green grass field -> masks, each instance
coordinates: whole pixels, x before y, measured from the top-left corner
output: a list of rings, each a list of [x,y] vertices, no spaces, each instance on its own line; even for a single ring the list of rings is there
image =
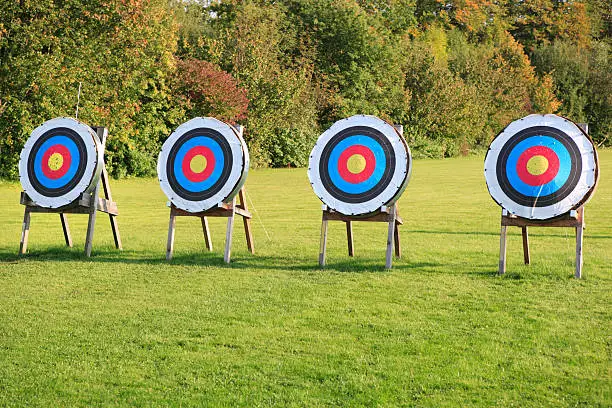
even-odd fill
[[[257,255],[247,253],[240,222],[236,224],[232,265],[221,262],[226,220],[211,220],[215,251],[206,252],[198,219],[178,218],[174,260],[164,261],[168,218],[166,199],[154,178],[112,181],[113,194],[120,208],[119,223],[125,250],[115,251],[107,218],[99,215],[92,259],[82,256],[87,216],[69,215],[75,248],[65,248],[57,215],[33,214],[28,256],[17,258],[23,208],[19,204],[20,184],[0,183],[0,406],[272,406],[573,406],[612,406],[612,334],[610,298],[612,283],[612,151],[600,152],[601,182],[586,210],[584,280],[573,279],[574,231],[569,229],[532,229],[532,266],[523,266],[519,228],[510,230],[507,275],[497,276],[500,208],[490,199],[484,182],[482,157],[415,162],[412,180],[401,200],[403,256],[390,271],[384,270],[386,224],[355,224],[356,258],[347,257],[344,225],[330,222],[328,267],[322,271],[317,266],[321,204],[313,194],[304,169],[257,170],[250,173],[246,188],[255,208],[254,232]]]

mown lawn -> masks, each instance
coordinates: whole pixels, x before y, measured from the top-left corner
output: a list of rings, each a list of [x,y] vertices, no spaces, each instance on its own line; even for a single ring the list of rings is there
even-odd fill
[[[246,188],[255,208],[254,230],[257,255],[247,253],[240,222],[236,224],[232,265],[223,265],[224,220],[211,220],[215,252],[206,253],[198,219],[178,218],[174,261],[164,261],[168,216],[167,201],[154,178],[112,181],[112,188],[121,213],[119,223],[125,249],[121,253],[114,249],[107,218],[99,216],[92,259],[82,256],[86,216],[69,215],[76,247],[65,249],[59,219],[56,215],[33,214],[28,256],[17,258],[23,209],[19,204],[19,184],[0,183],[0,406],[239,406],[553,406],[610,406],[612,402],[611,326],[612,198],[612,151],[601,153],[601,185],[586,210],[584,280],[573,279],[574,233],[568,229],[532,230],[532,266],[523,266],[519,230],[514,228],[509,238],[508,275],[497,277],[500,210],[485,190],[482,157],[416,162],[409,187],[401,200],[403,259],[396,260],[392,271],[384,270],[385,224],[355,224],[356,258],[347,257],[343,224],[330,223],[328,267],[320,271],[317,265],[321,204],[312,192],[304,169],[257,170],[250,173]]]

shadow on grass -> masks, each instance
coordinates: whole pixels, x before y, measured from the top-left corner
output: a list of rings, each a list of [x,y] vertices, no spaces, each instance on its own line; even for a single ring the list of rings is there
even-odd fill
[[[124,250],[120,251],[113,248],[99,248],[94,250],[90,258],[86,258],[82,248],[68,248],[64,246],[53,246],[40,249],[30,249],[26,255],[17,255],[18,251],[6,248],[0,250],[0,264],[16,264],[29,261],[44,262],[84,262],[125,264],[158,266],[163,265],[174,266],[206,266],[236,270],[247,270],[251,269],[266,270],[278,270],[302,272],[315,272],[386,273],[384,258],[357,257],[353,258],[345,257],[334,260],[329,259],[325,267],[321,269],[315,256],[294,256],[290,258],[258,255],[253,255],[246,253],[234,254],[230,264],[226,264],[223,259],[223,253],[206,251],[186,253],[175,253],[172,260],[166,261],[164,251],[152,257],[150,253]],[[394,264],[395,270],[436,269],[446,266],[440,263],[425,262]]]
[[[477,235],[499,236],[499,232],[495,233],[496,232],[469,231],[453,231],[431,230],[417,230],[403,229],[400,231],[402,235],[404,234],[408,235],[413,234],[421,234],[444,235],[474,235],[479,236]]]
[[[204,252],[176,253],[171,261],[165,260],[165,252],[153,255],[149,252],[124,250],[119,251],[112,247],[94,249],[92,257],[88,258],[84,255],[82,248],[69,248],[58,245],[30,251],[25,255],[17,255],[17,249],[9,248],[0,248],[0,266],[32,262],[78,262],[131,265],[211,267],[236,271],[259,270],[282,271],[308,273],[328,272],[351,273],[387,273],[393,271],[412,273],[443,275],[463,275],[513,281],[538,280],[563,280],[574,277],[571,269],[564,275],[545,273],[539,273],[537,267],[531,272],[526,270],[514,271],[509,270],[505,275],[499,275],[493,257],[490,262],[468,265],[450,262],[414,260],[416,261],[394,259],[393,270],[385,269],[385,257],[359,257],[351,258],[345,255],[330,259],[328,254],[326,267],[320,269],[316,256],[305,256],[281,257],[257,255],[246,253],[238,253],[233,256],[230,265],[223,262],[223,252]],[[516,269],[524,266],[516,264]]]
[[[412,233],[417,234],[450,235],[476,235],[474,236],[482,235],[499,237],[500,233],[498,232],[463,231],[451,231],[429,230],[402,230],[401,233],[408,235]],[[540,228],[534,229],[533,227],[529,229],[529,237],[547,237],[568,238],[572,238],[576,235],[572,232],[569,232],[569,228],[567,234],[555,233],[547,233],[533,232],[536,231],[544,231]],[[612,235],[590,235],[586,232],[583,239],[612,239]],[[508,231],[509,235],[521,235],[521,230],[518,228],[510,228]],[[542,227],[545,228],[554,228],[558,231],[560,229],[553,227]]]

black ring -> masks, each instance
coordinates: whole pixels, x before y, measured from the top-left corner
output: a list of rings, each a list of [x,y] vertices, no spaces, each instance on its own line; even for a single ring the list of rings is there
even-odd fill
[[[580,150],[571,137],[557,128],[545,126],[535,126],[523,130],[514,135],[500,150],[497,161],[496,173],[499,185],[503,192],[512,200],[520,205],[528,207],[544,207],[552,205],[561,201],[573,192],[580,179],[582,168],[582,163]],[[549,136],[562,143],[569,153],[571,160],[571,169],[569,177],[561,187],[549,195],[537,197],[533,197],[522,194],[513,188],[507,177],[506,168],[507,162],[510,155],[515,146],[522,141],[533,136]]]
[[[35,190],[42,195],[49,197],[57,197],[65,195],[76,187],[84,175],[88,159],[86,146],[84,141],[78,133],[72,129],[63,127],[51,129],[44,133],[34,144],[30,150],[28,157],[27,168],[27,172],[30,183]],[[34,167],[35,158],[42,144],[52,137],[58,135],[65,136],[72,140],[76,144],[80,157],[76,173],[72,179],[62,187],[56,188],[48,188],[42,185],[37,178]]]
[[[222,134],[215,130],[208,128],[197,128],[189,131],[178,138],[172,147],[168,155],[166,166],[166,172],[169,185],[181,198],[192,201],[203,201],[217,194],[223,187],[229,178],[233,164],[233,158],[231,148],[228,142]],[[212,185],[209,189],[199,192],[192,192],[184,189],[176,179],[174,171],[174,164],[178,151],[183,144],[195,137],[209,137],[218,143],[224,155],[224,167],[220,176],[216,183]]]
[[[381,194],[389,185],[393,178],[396,160],[393,146],[386,136],[381,132],[373,128],[365,126],[354,126],[342,130],[332,137],[327,143],[323,149],[319,163],[319,170],[322,186],[334,197],[341,201],[348,203],[361,203],[369,201]],[[347,193],[337,188],[331,180],[328,171],[329,158],[334,147],[343,140],[351,136],[362,135],[370,137],[379,143],[385,154],[386,166],[380,181],[376,185],[366,192],[355,194]]]

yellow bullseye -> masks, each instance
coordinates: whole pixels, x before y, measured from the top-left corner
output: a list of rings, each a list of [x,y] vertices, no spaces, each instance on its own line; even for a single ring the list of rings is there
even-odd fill
[[[62,166],[64,161],[63,156],[59,153],[53,153],[49,158],[48,162],[48,166],[51,170],[55,171],[59,170]]]
[[[527,165],[527,171],[534,176],[538,176],[544,173],[548,170],[549,164],[548,160],[544,156],[540,155],[535,155],[528,160]]]
[[[363,172],[366,166],[366,159],[360,154],[354,154],[348,158],[347,163],[347,169],[353,174],[357,174]]]
[[[190,162],[190,169],[195,173],[200,173],[204,171],[206,169],[207,165],[207,158],[202,155],[195,155]]]

